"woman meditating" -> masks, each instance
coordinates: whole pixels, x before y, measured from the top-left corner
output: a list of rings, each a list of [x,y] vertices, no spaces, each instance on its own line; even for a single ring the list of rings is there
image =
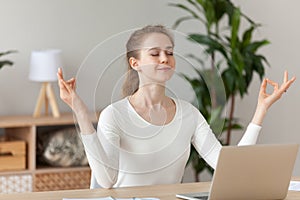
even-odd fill
[[[75,91],[75,78],[65,80],[61,68],[58,72],[58,80],[61,98],[73,110],[79,125],[82,139],[90,166],[97,183],[92,183],[92,187],[99,185],[105,188],[162,184],[172,184],[181,182],[190,152],[190,143],[194,145],[199,154],[211,167],[215,168],[220,150],[222,146],[216,138],[209,125],[198,109],[190,103],[183,100],[166,96],[166,82],[171,79],[175,70],[174,45],[173,37],[165,27],[159,25],[155,26],[147,26],[134,32],[126,43],[128,67],[127,77],[123,87],[124,98],[106,107],[100,114],[97,130],[95,130],[92,123],[89,119],[87,107]],[[251,145],[256,143],[264,117],[271,105],[279,99],[295,80],[295,76],[289,80],[287,72],[285,72],[283,82],[280,86],[276,83],[268,79],[264,79],[261,85],[256,109],[254,115],[238,145]],[[267,94],[266,88],[268,84],[274,88],[273,93]]]

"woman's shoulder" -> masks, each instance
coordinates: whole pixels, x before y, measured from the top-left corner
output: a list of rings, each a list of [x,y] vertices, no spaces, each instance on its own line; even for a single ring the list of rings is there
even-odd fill
[[[186,106],[193,105],[191,103],[186,100],[185,100],[178,98],[172,98],[173,100],[178,102],[179,103],[183,105],[188,105]]]
[[[197,107],[188,101],[187,100],[179,99],[174,99],[174,98],[172,99],[176,102],[177,106],[177,109],[183,111],[181,112],[189,115],[193,115],[195,117],[199,117],[199,115],[202,119],[203,117],[203,116]]]
[[[177,98],[172,98],[176,103],[177,105],[183,109],[187,109],[198,110],[193,104],[186,100],[181,99]]]
[[[117,101],[110,104],[103,109],[101,110],[100,114],[100,118],[112,118],[110,117],[114,116],[119,113],[122,113],[123,110],[128,108],[128,103],[127,98],[123,98],[123,99]]]
[[[105,107],[102,111],[108,112],[112,112],[111,111],[125,107],[127,107],[128,102],[127,98],[122,98],[124,99],[121,99],[111,103]]]

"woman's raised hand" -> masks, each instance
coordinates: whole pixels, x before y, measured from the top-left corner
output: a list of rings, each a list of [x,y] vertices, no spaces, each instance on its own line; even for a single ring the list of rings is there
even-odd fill
[[[63,73],[61,68],[59,68],[57,74],[58,79],[58,83],[60,90],[60,98],[68,105],[73,109],[74,109],[74,99],[75,101],[78,97],[75,91],[76,83],[76,82],[75,78],[72,78],[66,81],[64,80]]]
[[[283,82],[279,87],[279,84],[269,79],[264,79],[261,85],[258,98],[258,102],[256,112],[253,118],[252,122],[256,124],[261,125],[264,117],[267,111],[272,105],[274,103],[281,98],[282,94],[284,94],[292,84],[295,81],[296,77],[292,77],[289,81],[288,77],[288,73],[286,70],[284,73],[284,78]],[[270,94],[268,94],[266,90],[268,84],[272,86],[274,91]]]
[[[264,79],[261,85],[261,86],[258,99],[258,104],[262,106],[266,109],[267,109],[274,103],[279,99],[281,98],[282,94],[284,94],[295,80],[297,78],[295,77],[294,77],[289,80],[288,79],[288,73],[286,70],[284,73],[284,78],[283,82],[279,87],[279,84],[273,81],[268,79]],[[270,94],[267,93],[266,90],[268,84],[272,86],[273,88],[273,92]]]
[[[75,78],[72,78],[66,81],[64,80],[62,70],[63,69],[59,68],[57,74],[59,87],[60,89],[60,96],[63,101],[68,105],[69,105],[74,112],[77,118],[78,123],[82,134],[91,134],[95,132],[94,126],[89,117],[88,110],[86,106],[77,94],[75,90],[76,82]]]

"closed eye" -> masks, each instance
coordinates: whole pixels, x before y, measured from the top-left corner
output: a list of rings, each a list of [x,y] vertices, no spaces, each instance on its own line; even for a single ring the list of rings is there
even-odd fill
[[[153,56],[159,56],[159,51],[158,50],[152,51],[154,50],[150,51],[150,55]]]
[[[171,56],[173,56],[173,52],[171,51],[166,51],[166,55]],[[150,53],[150,55],[156,57],[154,56],[158,56],[161,54],[158,52],[154,53]]]
[[[171,51],[167,51],[167,55],[173,56],[173,52]]]
[[[169,56],[173,56],[173,48],[169,47],[165,49],[157,48],[152,48],[148,50],[150,55],[156,57],[156,56],[160,56],[161,53],[165,53],[165,55]]]

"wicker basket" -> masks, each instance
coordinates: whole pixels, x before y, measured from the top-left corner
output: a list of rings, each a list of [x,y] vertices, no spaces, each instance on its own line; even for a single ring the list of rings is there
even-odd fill
[[[80,171],[61,172],[45,173],[39,173],[35,174],[34,187],[34,191],[51,191],[59,190],[80,189],[85,189],[89,188],[90,184],[91,173],[90,170],[82,170]]]
[[[16,175],[6,175],[0,176],[0,193],[8,193],[27,192],[32,192],[32,175],[30,174],[18,174]]]

